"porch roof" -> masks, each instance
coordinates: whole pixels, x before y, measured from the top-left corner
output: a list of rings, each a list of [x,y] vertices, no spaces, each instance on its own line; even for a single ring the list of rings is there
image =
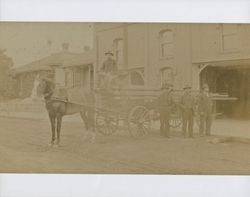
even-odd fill
[[[52,66],[61,66],[65,65],[66,62],[74,62],[75,59],[79,60],[79,57],[84,56],[85,53],[78,53],[64,52],[60,52],[58,53],[54,53],[49,56],[43,58],[32,62],[22,66],[18,67],[12,69],[11,72],[15,74],[19,74],[28,72],[52,70],[53,69]]]
[[[88,50],[90,51],[87,51],[81,54],[80,54],[73,56],[75,57],[69,58],[63,62],[62,67],[64,68],[77,66],[81,66],[90,65],[94,63],[95,54],[93,50]]]

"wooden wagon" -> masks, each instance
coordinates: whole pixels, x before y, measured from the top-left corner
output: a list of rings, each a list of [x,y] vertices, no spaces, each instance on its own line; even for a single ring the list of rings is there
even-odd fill
[[[96,93],[96,130],[105,135],[110,135],[117,131],[120,127],[127,129],[131,135],[131,136],[136,137],[141,136],[147,134],[151,127],[151,123],[152,119],[151,114],[151,110],[155,109],[156,100],[159,91],[155,90],[143,89],[112,89],[112,91],[100,91]]]

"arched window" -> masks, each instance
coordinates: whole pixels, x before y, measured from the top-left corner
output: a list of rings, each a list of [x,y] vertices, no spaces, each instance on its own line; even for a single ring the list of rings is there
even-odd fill
[[[166,67],[165,67],[160,70],[161,76],[161,85],[164,83],[168,83],[172,84],[173,82],[173,72],[172,68]]]
[[[135,85],[142,86],[144,85],[144,78],[143,73],[142,73],[139,71],[133,71],[130,73],[130,77],[131,85]]]
[[[174,38],[173,31],[170,29],[165,29],[161,31],[160,31],[159,35],[160,39],[160,57],[162,58],[166,58],[173,57],[174,53]]]
[[[113,45],[114,43],[114,53],[116,61],[118,65],[122,65],[123,64],[124,48],[124,40],[121,38],[117,38],[116,40],[115,38]]]

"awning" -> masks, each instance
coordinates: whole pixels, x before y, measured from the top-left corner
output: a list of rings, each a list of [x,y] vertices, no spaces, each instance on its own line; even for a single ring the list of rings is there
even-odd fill
[[[239,59],[223,60],[214,61],[204,62],[192,62],[196,65],[205,65],[215,67],[219,67],[227,69],[235,69],[250,68],[250,58],[245,58],[247,59]]]

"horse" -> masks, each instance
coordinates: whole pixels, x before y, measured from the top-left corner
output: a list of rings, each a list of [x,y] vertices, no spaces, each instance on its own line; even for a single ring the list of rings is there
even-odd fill
[[[87,137],[91,134],[91,142],[95,142],[96,135],[95,132],[95,110],[94,106],[95,102],[95,97],[93,91],[89,90],[82,89],[74,92],[80,102],[77,104],[69,102],[68,99],[69,90],[65,88],[57,88],[55,84],[52,80],[46,78],[42,78],[37,88],[37,94],[44,97],[45,102],[45,106],[47,110],[50,121],[52,134],[51,140],[49,145],[53,146],[54,145],[58,146],[60,143],[60,135],[61,127],[63,116],[67,115],[71,115],[76,113],[80,113],[82,119],[83,119],[87,133]]]

